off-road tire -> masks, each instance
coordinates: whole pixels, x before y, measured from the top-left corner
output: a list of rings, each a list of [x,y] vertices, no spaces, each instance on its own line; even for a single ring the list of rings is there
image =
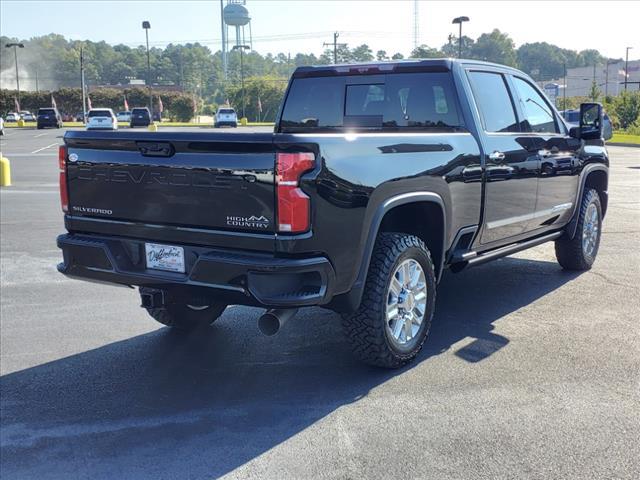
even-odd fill
[[[377,238],[371,260],[361,303],[356,313],[342,315],[342,321],[345,334],[355,356],[365,363],[375,366],[390,368],[398,368],[413,360],[419,352],[428,334],[435,307],[436,283],[433,264],[429,250],[418,237],[400,233],[381,233]],[[416,260],[424,270],[427,289],[427,301],[423,321],[416,337],[417,341],[410,351],[399,351],[388,338],[386,323],[386,310],[388,290],[392,276],[398,264],[410,258]]]
[[[144,308],[150,316],[160,323],[167,326],[180,331],[191,331],[207,327],[214,323],[223,313],[227,305],[213,302],[207,305],[206,308],[191,306],[187,304],[170,304],[157,308]],[[140,291],[143,293],[145,289],[141,287]]]
[[[588,189],[583,195],[578,216],[575,234],[572,239],[566,234],[555,241],[555,251],[557,260],[563,269],[581,271],[588,270],[592,267],[598,252],[602,231],[602,208],[600,198],[595,189]],[[595,249],[592,255],[587,255],[583,246],[583,232],[587,210],[591,204],[595,204],[598,215],[598,235]]]

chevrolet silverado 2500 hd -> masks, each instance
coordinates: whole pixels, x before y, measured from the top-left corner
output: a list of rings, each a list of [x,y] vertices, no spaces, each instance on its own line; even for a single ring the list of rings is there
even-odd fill
[[[602,140],[602,107],[598,104],[582,104],[579,126],[570,129],[528,75],[508,67],[475,61],[434,60],[298,68],[291,78],[273,133],[67,132],[60,150],[60,187],[67,233],[57,238],[65,260],[57,268],[68,277],[139,287],[142,306],[160,323],[183,330],[211,324],[231,304],[259,306],[268,310],[259,320],[260,330],[271,335],[302,306],[321,306],[341,313],[346,334],[358,358],[375,365],[397,368],[415,357],[427,337],[434,310],[436,287],[444,269],[458,271],[553,240],[558,261],[565,269],[588,270],[596,259],[607,202],[608,156]]]

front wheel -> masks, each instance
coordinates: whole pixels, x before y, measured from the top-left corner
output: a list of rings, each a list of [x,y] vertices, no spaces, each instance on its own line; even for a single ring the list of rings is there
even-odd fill
[[[555,241],[555,251],[558,262],[565,269],[583,271],[591,268],[596,258],[599,248],[602,226],[602,208],[600,198],[595,189],[589,189],[584,193],[578,214],[577,226],[573,239],[562,237]]]
[[[368,364],[389,368],[398,368],[414,359],[420,350],[428,334],[435,307],[436,285],[434,269],[429,250],[419,238],[412,235],[397,233],[382,233],[378,237],[374,248],[361,304],[355,313],[343,316],[343,326],[348,340],[356,357]]]

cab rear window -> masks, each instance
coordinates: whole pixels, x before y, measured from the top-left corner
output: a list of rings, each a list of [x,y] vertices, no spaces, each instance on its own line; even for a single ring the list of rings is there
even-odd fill
[[[107,110],[91,110],[88,115],[90,117],[111,117],[111,112]]]
[[[447,72],[427,72],[423,73],[402,73],[374,75],[298,78],[293,80],[283,111],[280,127],[285,132],[329,130],[386,130],[390,131],[423,130],[455,130],[463,127],[451,74]]]

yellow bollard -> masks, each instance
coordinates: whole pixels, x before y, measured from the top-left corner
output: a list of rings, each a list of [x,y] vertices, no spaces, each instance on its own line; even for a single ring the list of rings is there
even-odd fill
[[[148,129],[149,131],[156,132],[158,131],[158,127],[156,123],[154,122],[149,124]]]
[[[25,127],[25,122],[21,117],[17,122],[17,126],[20,127]]]
[[[248,122],[248,119],[246,117],[242,117],[240,120],[240,124],[243,126],[247,126]]]
[[[0,157],[0,186],[11,186],[11,180],[10,163],[8,159],[4,157]]]

